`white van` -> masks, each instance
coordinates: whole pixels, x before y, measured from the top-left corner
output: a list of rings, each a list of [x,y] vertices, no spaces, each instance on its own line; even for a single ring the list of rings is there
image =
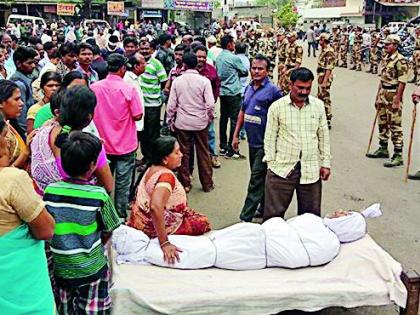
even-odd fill
[[[94,23],[99,27],[103,29],[105,28],[109,29],[111,28],[109,23],[105,20],[95,19],[87,19],[83,21],[82,27],[86,30],[90,27],[88,26],[91,25]]]
[[[16,23],[28,22],[28,21],[32,23],[32,25],[38,25],[40,24],[44,27],[42,28],[47,28],[47,26],[43,18],[39,17],[32,16],[26,15],[12,14],[8,17],[7,24],[12,23],[16,25],[18,24]]]
[[[388,27],[390,31],[390,33],[397,33],[401,28],[405,27],[407,23],[405,22],[389,22],[388,25]]]
[[[261,24],[258,22],[254,21],[253,20],[251,24],[251,20],[240,20],[236,22],[238,24],[242,26],[242,25],[247,26],[249,26],[254,25],[254,29],[257,30],[261,30],[262,28]]]

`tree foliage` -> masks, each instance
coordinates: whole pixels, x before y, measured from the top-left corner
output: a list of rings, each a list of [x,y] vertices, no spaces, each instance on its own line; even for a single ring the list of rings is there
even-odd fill
[[[214,8],[215,8],[217,9],[222,7],[221,1],[219,0],[213,0],[213,4]]]
[[[299,15],[296,9],[291,1],[286,1],[275,14],[275,16],[279,23],[282,27],[287,28],[296,26],[296,24],[299,18]]]
[[[256,0],[256,4],[260,6],[267,6],[273,9],[277,9],[277,10],[286,2],[288,1],[284,0]]]

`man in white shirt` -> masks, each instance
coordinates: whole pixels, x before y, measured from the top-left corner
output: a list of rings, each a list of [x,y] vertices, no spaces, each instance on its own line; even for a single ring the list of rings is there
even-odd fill
[[[310,54],[311,48],[312,46],[313,53],[313,57],[316,57],[315,51],[316,49],[316,38],[314,30],[314,26],[310,26],[310,27],[306,33],[305,36],[308,42],[308,57],[310,57]]]
[[[222,49],[215,44],[217,44],[217,40],[214,36],[210,36],[207,40],[208,52],[208,63],[211,63],[209,64],[214,65],[216,60],[218,56],[222,51]]]
[[[363,43],[362,42],[363,57],[367,59],[366,61],[370,60],[369,59],[369,57],[371,42],[371,34],[366,30],[364,30],[362,35]]]
[[[51,38],[52,32],[52,31],[48,29],[44,29],[43,31],[43,35],[41,37],[41,42],[43,45],[48,42],[51,42],[52,40],[52,36]]]
[[[133,85],[136,89],[138,91],[141,102],[141,106],[145,106],[144,105],[143,93],[140,86],[139,76],[144,73],[145,69],[146,63],[144,56],[139,53],[136,53],[130,57],[127,64],[126,63],[127,71],[124,77],[124,81]],[[138,132],[143,130],[144,126],[144,116],[138,121],[136,121],[136,128]]]

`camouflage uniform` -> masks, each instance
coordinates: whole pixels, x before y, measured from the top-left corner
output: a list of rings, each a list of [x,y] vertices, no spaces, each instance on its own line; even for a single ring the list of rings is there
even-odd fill
[[[387,55],[386,50],[385,52],[384,42],[386,38],[390,33],[388,29],[384,29],[383,36],[380,41],[379,44],[380,48],[381,46],[379,53],[378,53],[381,58],[380,62],[379,63],[379,71],[378,76],[381,76],[382,70],[384,66],[384,61]]]
[[[353,49],[352,50],[351,59],[353,67],[352,66],[351,70],[361,71],[362,61],[362,46],[363,40],[362,33],[358,30],[356,33],[354,41]]]
[[[381,72],[380,87],[376,99],[375,106],[379,113],[378,120],[380,149],[373,154],[368,154],[368,157],[386,157],[388,154],[387,146],[390,135],[394,146],[394,154],[393,159],[398,155],[401,162],[399,165],[402,165],[402,159],[401,155],[403,147],[402,113],[402,100],[398,109],[393,109],[392,107],[394,95],[396,96],[399,83],[407,83],[408,71],[408,64],[404,57],[397,51],[391,55],[387,55],[384,61],[384,65]],[[386,39],[393,40],[400,37],[395,35],[391,35]],[[389,163],[385,163],[384,165],[389,167],[398,165],[389,165],[393,162]],[[382,156],[378,156],[378,151],[383,152]]]
[[[286,57],[288,42],[286,38],[282,38],[284,39],[280,41],[277,43],[278,67],[278,84],[280,85],[281,78],[281,74],[285,65]]]
[[[413,54],[413,65],[414,79],[414,83],[419,86],[420,86],[420,32],[418,31],[417,30],[418,34],[415,40],[415,50]]]
[[[259,34],[258,37],[256,47],[256,54],[262,54],[264,55],[266,44],[266,39]]]
[[[273,80],[273,73],[275,65],[277,52],[276,45],[277,47],[276,39],[273,33],[269,32],[267,37],[263,41],[264,44],[262,52],[270,61],[269,73],[269,77]]]
[[[340,49],[340,29],[334,28],[332,34],[332,45],[331,45],[333,49],[335,57],[335,62],[338,62]]]
[[[283,92],[285,94],[289,93],[290,89],[289,85],[290,83],[290,77],[292,70],[298,67],[302,62],[303,50],[302,46],[295,41],[291,44],[289,43],[287,47],[286,55],[285,68],[281,76],[279,85]]]
[[[349,35],[346,31],[345,33],[342,33],[340,40],[340,59],[342,63],[341,63],[340,67],[347,68],[347,57],[349,46]]]
[[[324,102],[325,110],[329,127],[331,127],[332,111],[332,106],[330,96],[330,92],[331,86],[333,79],[332,71],[336,64],[336,53],[334,49],[329,45],[321,50],[318,60],[317,68],[318,80],[318,92],[317,97]],[[324,80],[325,75],[327,70],[330,70],[331,72],[328,79],[327,86],[321,88],[321,85]]]
[[[368,72],[375,74],[379,73],[378,72],[378,68],[380,57],[381,52],[379,47],[378,46],[379,40],[380,38],[378,34],[374,34],[373,36],[372,34],[372,39],[370,51],[370,68]]]
[[[246,39],[246,42],[248,46],[248,55],[249,59],[252,59],[256,54],[256,48],[257,42],[254,34],[250,34]]]

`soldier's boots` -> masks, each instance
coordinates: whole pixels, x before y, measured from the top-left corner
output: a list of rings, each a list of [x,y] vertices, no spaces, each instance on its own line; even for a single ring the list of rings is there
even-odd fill
[[[416,83],[417,79],[415,74],[413,78],[413,79],[408,81],[408,83]]]
[[[352,70],[356,70],[356,66],[354,65],[349,69]]]
[[[395,167],[402,166],[404,165],[402,155],[401,153],[394,153],[390,161],[384,163],[384,167],[390,168]]]
[[[408,179],[413,180],[420,180],[420,171],[419,171],[414,174],[410,174],[408,175]]]
[[[371,158],[389,158],[389,153],[387,148],[385,147],[380,147],[373,153],[368,153],[367,152],[366,157]]]
[[[361,67],[359,64],[356,69],[356,71],[362,71]]]

